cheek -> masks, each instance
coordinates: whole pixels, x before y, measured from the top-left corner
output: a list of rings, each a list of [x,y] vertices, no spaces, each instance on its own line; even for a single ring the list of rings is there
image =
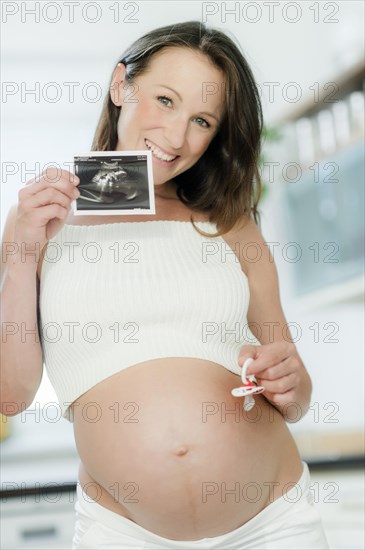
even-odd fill
[[[118,124],[118,134],[120,138],[125,140],[129,136],[135,134],[141,126],[146,123],[148,115],[144,106],[143,107],[139,101],[134,103],[131,102],[123,106],[119,117]]]
[[[149,105],[144,108],[144,120],[148,127],[153,128],[159,128],[164,127],[165,121],[165,113],[161,112],[163,111],[157,107],[152,105]]]
[[[163,114],[159,108],[150,100],[144,100],[141,97],[135,105],[134,113],[135,119],[143,125],[153,126],[161,124],[163,120]]]
[[[192,153],[200,157],[204,154],[204,153],[208,148],[211,142],[211,138],[209,137],[196,136],[191,145],[191,149]]]

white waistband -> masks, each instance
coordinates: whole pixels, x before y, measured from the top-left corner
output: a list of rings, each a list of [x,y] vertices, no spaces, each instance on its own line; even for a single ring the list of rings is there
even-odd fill
[[[171,548],[182,549],[188,545],[192,548],[198,548],[204,543],[216,544],[233,542],[237,540],[247,540],[256,538],[266,531],[269,533],[277,521],[290,523],[288,518],[293,514],[298,514],[301,507],[306,506],[312,502],[312,496],[310,492],[310,474],[307,464],[303,461],[303,471],[299,480],[284,486],[287,490],[281,497],[275,500],[255,516],[243,525],[232,531],[215,537],[210,537],[188,541],[178,541],[162,537],[146,529],[134,522],[100,505],[89,497],[82,489],[78,482],[77,487],[77,493],[78,499],[75,508],[78,513],[94,519],[98,523],[116,531],[116,537],[118,533],[138,539],[145,540]]]

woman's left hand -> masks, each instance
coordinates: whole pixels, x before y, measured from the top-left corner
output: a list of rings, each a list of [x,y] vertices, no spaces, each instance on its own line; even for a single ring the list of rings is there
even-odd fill
[[[244,345],[239,352],[238,363],[242,367],[247,358],[252,357],[254,360],[247,369],[247,373],[255,376],[257,384],[265,388],[263,394],[283,415],[288,422],[296,422],[305,415],[308,410],[309,406],[312,387],[310,378],[302,362],[294,344],[285,340],[263,345]],[[291,405],[296,410],[289,410]]]

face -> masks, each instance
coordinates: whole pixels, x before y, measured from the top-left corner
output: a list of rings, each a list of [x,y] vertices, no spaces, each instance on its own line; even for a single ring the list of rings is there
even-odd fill
[[[219,93],[224,87],[224,75],[220,70],[213,66],[209,58],[199,52],[177,47],[169,47],[153,56],[146,71],[134,80],[134,84],[128,85],[124,79],[126,67],[122,64],[115,70],[111,88],[111,97],[114,103],[121,106],[118,124],[118,139],[116,150],[152,150],[154,184],[158,187],[171,180],[194,165],[204,153],[218,130],[219,123],[224,113],[223,94]]]

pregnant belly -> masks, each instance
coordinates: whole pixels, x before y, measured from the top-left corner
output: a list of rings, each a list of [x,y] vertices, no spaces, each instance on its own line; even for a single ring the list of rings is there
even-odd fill
[[[223,367],[210,361],[188,358],[163,358],[138,364],[106,379],[85,393],[73,404],[75,440],[81,461],[80,483],[87,491],[88,496],[107,508],[126,517],[160,536],[175,540],[190,540],[221,535],[242,525],[275,499],[283,495],[290,487],[285,486],[298,480],[303,469],[296,446],[280,413],[260,395],[255,397],[256,405],[249,413],[242,409],[243,399],[231,396],[231,389],[240,385],[240,378]]]

